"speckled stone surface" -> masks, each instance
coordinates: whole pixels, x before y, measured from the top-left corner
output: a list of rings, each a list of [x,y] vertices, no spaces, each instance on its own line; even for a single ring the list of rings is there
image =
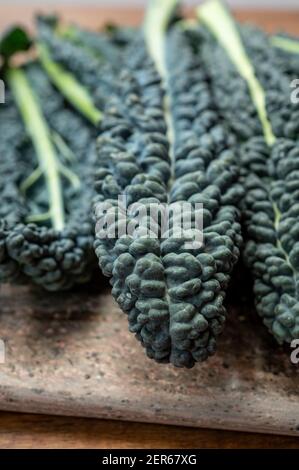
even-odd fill
[[[83,288],[72,293],[50,294],[24,287],[2,286],[0,294],[0,336],[6,343],[6,363],[0,365],[0,409],[4,410],[128,420],[238,430],[299,435],[299,369],[290,363],[290,350],[278,348],[249,307],[244,303],[237,310],[235,306],[229,306],[229,318],[216,355],[203,365],[199,364],[191,370],[176,369],[171,366],[159,365],[147,358],[140,345],[128,331],[126,317],[120,311],[106,289],[100,293],[93,287]]]

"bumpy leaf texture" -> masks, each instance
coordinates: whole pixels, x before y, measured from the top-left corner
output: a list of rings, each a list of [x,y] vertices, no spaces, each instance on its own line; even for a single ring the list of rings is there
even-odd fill
[[[257,29],[250,27],[238,27],[239,35],[246,53],[264,93],[267,117],[274,135],[273,143],[267,142],[252,96],[246,82],[230,59],[226,51],[205,31],[208,38],[205,44],[204,58],[211,81],[211,85],[222,115],[237,137],[240,144],[239,162],[245,193],[242,206],[245,234],[245,242],[244,258],[253,275],[255,300],[257,310],[268,329],[280,344],[284,341],[289,342],[299,337],[298,259],[299,247],[299,157],[298,134],[299,111],[298,104],[292,104],[290,98],[291,93],[289,75],[281,64],[281,60],[265,34]]]
[[[31,224],[30,219],[47,212],[49,205],[49,195],[45,182],[45,171],[38,166],[38,160],[30,138],[24,126],[10,90],[6,94],[6,103],[0,107],[0,127],[1,131],[0,154],[1,201],[0,214],[0,281],[5,282],[22,276],[51,291],[67,289],[73,285],[88,281],[94,268],[93,240],[93,224],[91,219],[93,191],[93,175],[96,161],[95,142],[96,128],[90,125],[66,103],[63,98],[51,85],[47,77],[38,64],[30,64],[26,69],[27,77],[41,108],[50,130],[59,161],[59,182],[62,188],[65,225],[62,230],[54,230],[49,219]]]
[[[205,360],[215,352],[217,335],[222,331],[226,315],[223,303],[232,268],[238,258],[241,241],[238,204],[242,194],[235,158],[234,139],[223,122],[213,100],[208,78],[202,65],[201,50],[195,51],[187,35],[179,28],[174,28],[166,40],[165,55],[166,78],[161,78],[149,53],[142,34],[136,35],[135,41],[127,48],[125,59],[126,67],[122,72],[110,101],[107,105],[98,140],[98,157],[99,169],[96,175],[97,203],[110,203],[110,213],[116,216],[115,225],[110,225],[111,232],[120,220],[117,216],[117,202],[120,195],[125,196],[128,206],[135,202],[135,208],[152,203],[191,202],[192,221],[196,215],[195,203],[203,203],[204,245],[195,249],[185,247],[190,238],[186,232],[180,239],[173,228],[166,234],[161,230],[161,219],[148,216],[141,219],[134,235],[117,238],[105,238],[99,225],[102,211],[95,209],[97,224],[95,245],[100,265],[105,275],[111,276],[112,292],[120,307],[128,316],[129,328],[145,348],[148,356],[159,362],[169,362],[179,367],[192,367],[196,362]],[[159,237],[142,236],[151,225],[157,225]],[[126,223],[131,220],[129,214]]]
[[[100,109],[105,106],[105,99],[111,95],[111,84],[114,74],[118,72],[123,61],[122,50],[128,45],[125,40],[120,45],[114,42],[113,38],[104,33],[95,33],[83,30],[76,26],[71,27],[59,34],[59,23],[57,18],[52,19],[46,16],[37,17],[38,42],[46,46],[53,60],[75,76],[79,82],[87,88],[91,95],[94,103]]]

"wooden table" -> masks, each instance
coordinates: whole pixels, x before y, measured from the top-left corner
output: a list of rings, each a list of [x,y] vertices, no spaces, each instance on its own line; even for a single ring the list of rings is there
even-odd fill
[[[29,415],[13,413],[0,413],[0,448],[92,448],[113,449],[117,448],[132,449],[141,448],[153,449],[162,448],[166,449],[177,448],[185,449],[192,448],[298,448],[298,438],[290,437],[220,431],[158,425],[88,419]]]
[[[42,416],[11,413],[0,413],[0,448],[47,448],[51,447],[84,448],[205,448],[259,447],[268,448],[297,448],[299,443],[298,438],[292,437],[269,436],[260,434],[251,434],[221,431],[196,429],[158,425],[118,422],[76,418]],[[110,20],[131,25],[136,25],[142,16],[142,12],[137,10],[121,9],[116,10],[91,7],[65,7],[55,9],[67,20],[78,21],[83,25],[95,28]],[[271,31],[282,28],[292,33],[299,33],[299,12],[280,12],[272,13],[266,12],[245,11],[236,13],[240,20],[253,21]],[[0,5],[0,27],[2,28],[16,21],[31,27],[34,7],[22,6],[6,6]],[[38,10],[46,11],[53,10],[44,6]]]

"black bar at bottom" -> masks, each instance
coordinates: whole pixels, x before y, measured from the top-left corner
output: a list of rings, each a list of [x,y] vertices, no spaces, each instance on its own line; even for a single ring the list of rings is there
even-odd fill
[[[294,465],[299,456],[299,440],[298,442],[298,449],[290,450],[242,450],[198,449],[154,450],[126,450],[122,449],[100,450],[0,450],[0,456],[1,466],[6,463],[12,464],[14,463],[23,465],[28,464],[38,464],[40,469],[40,464],[44,462],[48,465],[59,463],[60,464],[68,464],[74,462],[77,466],[81,466],[85,470],[88,468],[103,468],[110,466],[137,469],[146,466],[150,467],[162,465],[171,467],[173,466],[182,465],[190,468],[195,467],[207,468],[212,465],[218,465],[222,467],[228,464],[230,469],[236,468],[240,469],[240,465],[267,465],[274,464],[286,468],[287,464]]]

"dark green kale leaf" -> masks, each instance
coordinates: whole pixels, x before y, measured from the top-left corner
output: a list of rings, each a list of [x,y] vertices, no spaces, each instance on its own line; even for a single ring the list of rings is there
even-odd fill
[[[51,54],[51,39],[48,48],[47,41],[37,41],[38,62],[18,69],[6,67],[6,75],[8,103],[1,109],[0,126],[9,141],[3,141],[3,152],[1,158],[3,181],[2,199],[6,203],[2,206],[0,233],[0,277],[3,282],[22,274],[49,290],[61,290],[89,280],[95,265],[95,258],[93,249],[94,233],[92,218],[92,202],[94,195],[94,174],[96,166],[95,140],[98,133],[98,124],[102,118],[101,107],[109,96],[106,90],[111,89],[108,78],[101,80],[104,65],[112,77],[113,66],[108,57],[99,57],[94,53],[93,81],[97,84],[96,94],[88,82],[80,81],[81,75],[76,76],[70,62],[56,63]],[[89,63],[91,56],[91,45],[83,45],[82,39],[69,41],[61,35],[58,17],[44,17],[39,21],[42,32],[40,36],[60,41],[59,47],[70,44],[74,58],[78,56],[84,65]],[[106,46],[117,53],[117,48],[107,38]],[[11,112],[15,119],[10,127],[6,118]],[[10,139],[10,134],[18,134]]]
[[[92,212],[93,182],[96,161],[95,144],[96,129],[65,103],[64,99],[51,85],[47,77],[38,64],[33,63],[22,69],[10,69],[8,73],[7,101],[0,109],[1,146],[0,156],[1,178],[0,190],[2,203],[0,214],[0,279],[4,282],[16,277],[20,273],[48,290],[63,290],[89,279],[94,269],[93,234]]]
[[[111,278],[113,295],[122,309],[128,316],[130,330],[145,347],[147,355],[159,362],[169,362],[179,367],[190,367],[215,353],[216,340],[224,325],[226,313],[223,303],[231,271],[238,258],[241,241],[238,206],[242,193],[238,180],[238,171],[235,160],[234,139],[222,120],[213,100],[208,78],[201,63],[201,48],[195,52],[184,31],[176,27],[167,35],[166,30],[169,16],[176,2],[171,0],[162,4],[156,1],[151,2],[145,24],[145,34],[139,33],[126,51],[125,58],[126,67],[115,85],[115,92],[106,105],[98,145],[99,170],[96,175],[97,202],[95,212],[97,222],[95,247],[103,273]],[[163,232],[160,219],[147,214],[140,222],[133,236],[106,238],[101,226],[101,202],[109,203],[112,217],[116,216],[115,223],[109,225],[109,230],[118,229],[117,207],[119,195],[127,197],[127,205],[135,204],[136,211],[143,205],[148,206],[152,203],[190,202],[193,225],[196,215],[196,203],[203,203],[204,242],[201,247],[189,247],[185,245],[192,239],[187,231],[179,238],[175,230],[175,221],[172,216],[169,234]],[[148,229],[154,225],[159,237],[148,237]],[[134,218],[128,215],[127,224]]]
[[[212,34],[206,45],[205,61],[217,101],[222,113],[238,138],[240,145],[239,163],[245,192],[242,207],[245,237],[244,258],[250,269],[254,280],[254,291],[257,310],[269,330],[275,337],[279,343],[291,341],[299,337],[298,259],[299,245],[299,186],[298,107],[290,99],[289,76],[278,66],[277,53],[271,46],[269,38],[263,33],[255,28],[237,26],[224,6],[217,0],[212,0],[198,10],[200,19]],[[234,97],[228,96],[235,88],[240,105],[234,101]],[[247,126],[247,132],[238,132],[238,120],[241,130]]]

